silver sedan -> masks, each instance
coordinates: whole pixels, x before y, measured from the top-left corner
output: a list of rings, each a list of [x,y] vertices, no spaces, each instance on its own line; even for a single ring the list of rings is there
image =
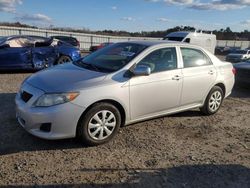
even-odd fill
[[[224,99],[230,94],[234,84],[234,75],[235,71],[230,63],[223,62],[207,51],[199,47],[183,43],[160,41],[131,41],[129,42],[117,43],[100,50],[78,61],[68,64],[55,66],[32,75],[23,82],[15,100],[16,104],[16,116],[19,123],[30,133],[43,139],[59,139],[77,137],[89,145],[97,145],[108,141],[115,136],[120,126],[195,108],[199,108],[204,114],[211,115],[218,111]]]

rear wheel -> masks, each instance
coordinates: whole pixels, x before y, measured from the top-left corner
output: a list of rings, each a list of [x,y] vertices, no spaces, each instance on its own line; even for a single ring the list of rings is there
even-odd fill
[[[79,139],[83,142],[88,145],[99,145],[104,143],[112,139],[116,134],[121,124],[121,117],[120,113],[116,107],[111,104],[107,103],[97,103],[85,114],[80,123],[77,130],[77,134]]]
[[[207,97],[203,107],[199,109],[202,110],[200,111],[207,115],[211,115],[216,113],[219,109],[222,103],[224,95],[223,90],[218,86],[214,86],[209,93]]]
[[[72,61],[70,57],[69,56],[65,56],[64,55],[60,56],[56,63],[57,64],[61,64],[68,63]]]

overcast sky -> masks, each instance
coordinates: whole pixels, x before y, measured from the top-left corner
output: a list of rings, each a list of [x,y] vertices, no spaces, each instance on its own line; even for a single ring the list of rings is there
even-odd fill
[[[171,27],[183,25],[193,26],[198,29],[209,30],[224,28],[228,26],[234,31],[241,31],[245,29],[250,30],[250,0],[0,0],[0,22],[6,21],[13,22],[19,21],[23,23],[35,25],[41,27],[47,27],[51,25],[63,27],[86,28],[93,30],[100,30],[109,29],[116,30],[139,31],[165,30]]]

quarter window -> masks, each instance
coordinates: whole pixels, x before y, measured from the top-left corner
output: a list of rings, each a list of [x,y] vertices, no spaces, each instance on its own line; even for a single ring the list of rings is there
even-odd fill
[[[175,69],[177,68],[177,60],[176,49],[174,48],[162,48],[164,49],[159,49],[154,51],[149,54],[138,63],[138,65],[146,65],[150,67],[152,73],[158,72]]]
[[[201,51],[196,49],[186,48],[181,48],[182,58],[183,58],[184,68],[192,67],[196,67],[208,65],[211,65],[211,62],[209,58]]]

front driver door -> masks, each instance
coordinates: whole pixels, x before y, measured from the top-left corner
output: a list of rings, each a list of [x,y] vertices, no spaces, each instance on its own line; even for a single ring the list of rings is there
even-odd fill
[[[30,68],[31,66],[31,58],[30,60],[31,54],[31,48],[27,47],[7,47],[3,48],[0,48],[0,65],[2,69],[20,69]]]
[[[158,115],[172,109],[178,107],[180,101],[182,81],[181,77],[181,70],[178,69],[177,57],[176,52],[176,48],[162,48],[149,53],[144,59],[140,61],[137,65],[146,65],[150,67],[152,72],[149,76],[135,76],[130,79],[130,105],[131,119],[133,120],[140,119],[151,116]]]

